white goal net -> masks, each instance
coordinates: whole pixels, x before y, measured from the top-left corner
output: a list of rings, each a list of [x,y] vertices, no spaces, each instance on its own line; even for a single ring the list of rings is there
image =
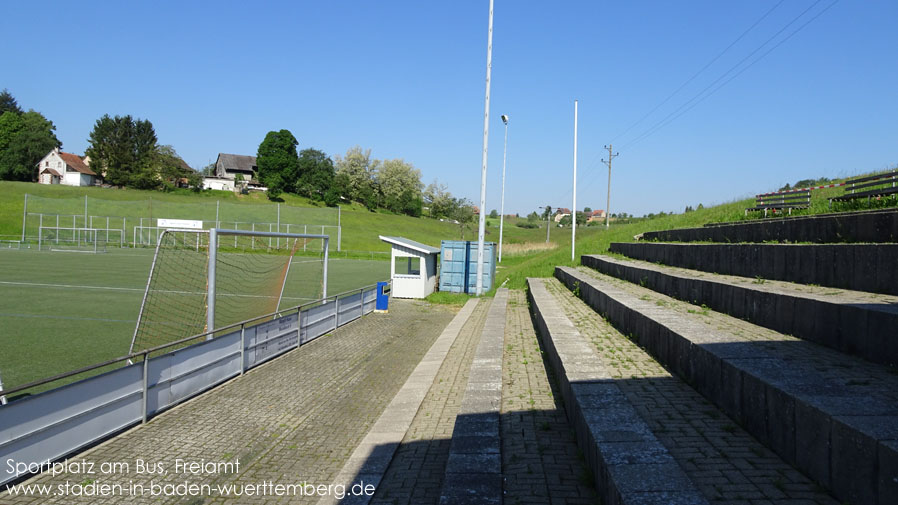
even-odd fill
[[[281,310],[325,297],[327,290],[327,259],[329,238],[323,235],[285,234],[228,230],[188,230],[166,229],[159,236],[130,351],[139,352]]]

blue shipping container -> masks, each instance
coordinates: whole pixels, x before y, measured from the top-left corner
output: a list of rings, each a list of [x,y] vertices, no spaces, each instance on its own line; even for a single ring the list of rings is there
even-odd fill
[[[477,241],[458,241],[442,240],[441,245],[440,263],[441,261],[439,291],[459,293],[476,293],[477,253]],[[484,253],[483,291],[486,292],[492,289],[496,270],[496,244],[492,242],[484,242]]]

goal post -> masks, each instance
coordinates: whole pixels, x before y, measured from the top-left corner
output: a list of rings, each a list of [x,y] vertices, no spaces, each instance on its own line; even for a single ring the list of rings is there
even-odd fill
[[[205,333],[211,340],[214,330],[239,322],[277,313],[283,301],[293,306],[327,297],[327,275],[330,236],[322,234],[301,234],[223,229],[182,229],[170,228],[162,231],[157,242],[129,353],[137,352]],[[321,252],[302,252],[303,247],[310,241],[317,250],[321,241]]]
[[[215,319],[216,303],[218,244],[221,237],[230,235],[235,236],[260,237],[277,238],[294,239],[294,246],[287,262],[278,298],[278,309],[282,298],[287,277],[293,256],[296,251],[295,245],[298,239],[323,239],[323,255],[322,298],[327,298],[327,273],[329,249],[329,235],[279,233],[277,232],[245,231],[213,228],[209,231],[210,255],[208,264],[207,311],[206,331],[216,330]],[[206,338],[211,339],[211,334]]]

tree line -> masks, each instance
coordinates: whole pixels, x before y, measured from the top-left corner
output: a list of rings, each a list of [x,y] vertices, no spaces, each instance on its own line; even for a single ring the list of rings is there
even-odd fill
[[[291,193],[333,206],[343,201],[357,201],[369,210],[384,209],[395,213],[418,217],[423,216],[426,205],[429,216],[457,221],[463,228],[473,220],[473,207],[469,201],[453,197],[446,187],[435,182],[425,188],[421,180],[421,171],[402,158],[382,160],[372,158],[370,149],[363,149],[359,146],[352,147],[342,156],[336,155],[333,160],[323,151],[313,148],[297,150],[299,142],[289,130],[269,131],[258,148],[256,158],[259,182],[267,188],[269,199],[278,199],[281,193]]]

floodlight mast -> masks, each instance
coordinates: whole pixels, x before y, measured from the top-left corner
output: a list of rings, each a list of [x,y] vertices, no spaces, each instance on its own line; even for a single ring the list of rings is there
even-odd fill
[[[484,210],[486,203],[487,164],[488,156],[488,146],[489,126],[491,59],[492,48],[493,18],[494,0],[490,0],[489,11],[487,63],[483,141],[482,156],[481,193],[479,215],[479,219],[476,278],[476,295],[480,297],[483,293],[483,274],[484,266],[483,262],[484,250],[485,220]]]
[[[504,228],[504,205],[505,183],[506,174],[507,152],[507,145],[508,129],[509,115],[502,114],[501,118],[505,126],[505,131],[503,157],[502,186],[500,210],[500,231],[498,253],[498,262],[501,262],[502,258],[503,228]]]
[[[575,261],[576,218],[577,208],[576,206],[577,188],[577,139],[578,117],[578,101],[575,99],[574,116],[574,136],[573,159],[573,191],[572,228],[571,261]]]

